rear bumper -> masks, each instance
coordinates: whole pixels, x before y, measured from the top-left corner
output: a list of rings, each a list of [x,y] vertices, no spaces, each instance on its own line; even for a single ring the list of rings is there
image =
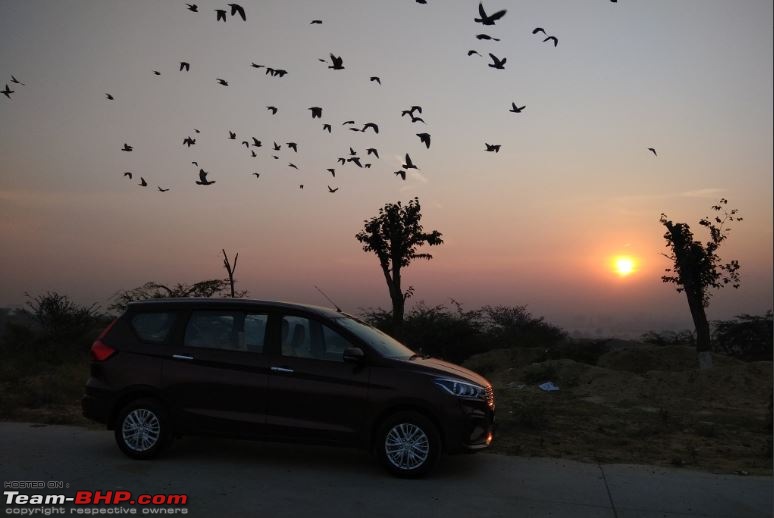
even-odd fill
[[[109,425],[112,409],[112,396],[105,391],[86,386],[86,391],[81,400],[82,413],[84,417],[102,424]]]

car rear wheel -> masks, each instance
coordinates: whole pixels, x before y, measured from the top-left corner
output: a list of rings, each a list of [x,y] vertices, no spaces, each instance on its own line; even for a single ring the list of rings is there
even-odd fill
[[[435,426],[428,418],[417,412],[401,412],[388,417],[381,425],[378,437],[377,451],[382,463],[388,471],[397,476],[410,478],[424,476],[434,467],[440,455],[441,445],[439,434]]]
[[[166,447],[170,444],[172,437],[170,423],[165,407],[158,401],[153,399],[142,399],[131,402],[119,412],[115,427],[115,439],[122,452],[133,459],[149,459],[155,457]]]

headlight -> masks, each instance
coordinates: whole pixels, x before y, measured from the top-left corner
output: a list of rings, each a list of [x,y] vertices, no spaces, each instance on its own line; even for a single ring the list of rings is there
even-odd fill
[[[456,396],[469,399],[486,400],[487,398],[485,388],[474,384],[448,378],[437,378],[433,380],[436,385],[450,394]]]

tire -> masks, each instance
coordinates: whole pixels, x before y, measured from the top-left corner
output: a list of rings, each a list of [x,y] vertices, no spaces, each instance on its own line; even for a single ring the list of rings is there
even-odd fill
[[[393,475],[403,478],[417,478],[426,475],[435,465],[440,457],[441,449],[441,442],[439,433],[432,421],[420,413],[411,411],[404,411],[389,416],[382,422],[377,435],[375,449],[378,457],[385,468]]]
[[[173,436],[169,417],[165,408],[161,402],[155,399],[143,398],[131,402],[121,409],[116,420],[114,434],[118,446],[124,454],[131,458],[142,460],[154,458],[171,443]]]

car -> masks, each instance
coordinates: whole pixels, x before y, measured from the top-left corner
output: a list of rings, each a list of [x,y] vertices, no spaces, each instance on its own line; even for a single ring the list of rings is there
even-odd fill
[[[127,310],[104,330],[91,347],[92,363],[82,402],[83,415],[112,429],[119,449],[132,459],[150,459],[160,454],[177,436],[206,435],[357,447],[373,452],[390,473],[403,477],[418,477],[430,472],[443,452],[450,454],[483,450],[491,445],[495,426],[495,403],[491,384],[483,377],[467,369],[442,360],[420,355],[385,333],[340,310],[301,304],[243,299],[155,299],[130,303]]]

